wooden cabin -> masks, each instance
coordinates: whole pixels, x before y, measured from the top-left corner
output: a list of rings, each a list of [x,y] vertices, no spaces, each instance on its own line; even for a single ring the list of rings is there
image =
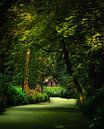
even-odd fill
[[[45,84],[50,87],[53,87],[58,85],[60,83],[52,76],[48,77],[45,79]]]

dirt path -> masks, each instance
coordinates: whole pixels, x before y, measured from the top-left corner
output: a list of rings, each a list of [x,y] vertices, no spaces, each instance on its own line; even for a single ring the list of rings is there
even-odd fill
[[[4,115],[1,115],[0,118],[0,129],[88,129],[88,123],[86,119],[83,115],[75,105],[76,104],[76,100],[74,99],[67,99],[55,98],[51,98],[51,102],[49,103],[34,104],[30,105],[18,106],[7,109],[7,110]]]

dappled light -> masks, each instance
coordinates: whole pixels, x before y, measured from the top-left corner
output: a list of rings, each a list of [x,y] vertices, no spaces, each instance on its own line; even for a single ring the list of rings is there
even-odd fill
[[[39,129],[43,128],[44,129],[49,129],[47,128],[54,129],[58,129],[56,128],[62,129],[60,128],[67,129],[69,128],[74,129],[83,129],[84,126],[87,129],[88,129],[88,123],[84,116],[83,115],[76,106],[76,100],[74,99],[69,100],[58,98],[51,98],[50,103],[44,103],[28,105],[18,106],[12,107],[8,109],[7,110],[4,114],[5,115],[0,116],[0,128],[6,129],[7,127],[11,129],[24,129],[22,128],[29,129],[35,129],[35,128]]]
[[[0,129],[89,129],[104,129],[104,17],[104,0],[0,0]]]

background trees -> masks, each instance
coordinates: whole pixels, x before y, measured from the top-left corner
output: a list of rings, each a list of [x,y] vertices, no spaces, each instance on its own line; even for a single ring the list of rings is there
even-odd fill
[[[24,89],[31,87],[35,87],[38,81],[42,85],[44,78],[50,75],[54,76],[61,82],[59,83],[66,86],[70,89],[77,89],[78,94],[91,95],[96,94],[96,89],[100,89],[104,84],[104,78],[103,74],[104,70],[103,66],[104,66],[104,42],[104,21],[103,16],[104,8],[104,4],[103,0],[83,0],[85,1],[77,0],[46,0],[14,1],[0,1],[0,10],[1,16],[0,25],[1,23],[0,29],[1,33],[0,38],[0,43],[1,49],[0,53],[1,57],[0,61],[1,73],[4,76],[8,76],[7,82],[11,82],[23,86]]]
[[[73,77],[78,79],[79,83],[86,82],[87,85],[92,85],[94,89],[102,87],[103,83],[103,78],[101,78],[103,69],[103,34],[103,2],[101,1],[91,1],[85,0],[84,2],[78,1],[68,1],[64,0],[60,1],[48,1],[42,1],[21,1],[17,2],[17,1],[13,2],[1,1],[1,11],[0,9],[2,15],[1,20],[1,27],[0,29],[2,33],[1,36],[1,47],[3,48],[1,51],[1,57],[2,55],[1,62],[2,72],[8,71],[11,77],[16,81],[16,77],[18,82],[22,83],[26,75],[25,73],[27,69],[30,69],[32,65],[35,69],[35,70],[39,68],[40,64],[38,61],[41,60],[41,64],[43,64],[48,67],[48,66],[52,68],[54,66],[53,70],[50,72],[54,71],[56,62],[57,55],[61,54],[60,60],[64,59],[65,61],[63,67],[65,65],[69,66],[68,70]],[[34,59],[36,63],[33,63],[34,61],[28,61],[31,62],[25,71],[26,61],[26,52],[28,49],[30,52],[30,60]],[[48,54],[47,59],[44,59],[44,57],[37,57],[43,54]],[[34,53],[36,60],[31,56],[31,53]],[[49,65],[45,60],[49,60],[51,57]],[[41,66],[41,71],[48,72],[49,70],[44,71]],[[35,67],[38,62],[39,64],[36,68]],[[36,61],[38,58],[43,58],[39,60]],[[68,60],[66,59],[66,52]],[[29,70],[28,71],[28,77],[29,75]],[[84,79],[81,77],[84,76]],[[30,74],[33,75],[32,72]],[[82,85],[84,84],[79,84]]]
[[[77,89],[80,93],[90,85],[93,90],[102,87],[103,83],[103,63],[104,65],[103,56],[103,17],[102,19],[103,11],[103,1],[90,1],[86,0],[82,2],[80,1],[68,1],[64,0],[60,1],[41,0],[43,1],[18,1],[20,2],[15,1],[13,2],[1,1],[1,14],[2,12],[1,23],[2,25],[0,29],[2,33],[1,38],[1,47],[3,48],[1,51],[1,65],[2,73],[5,73],[10,76],[11,80],[16,82],[24,87],[29,87],[29,82],[31,85],[35,85],[37,80],[43,80],[44,76],[51,74],[56,75],[58,79],[59,77],[58,73],[63,76],[63,74],[66,68],[70,76],[72,76],[75,85]],[[57,69],[57,63],[61,68],[61,65],[63,70]],[[60,63],[56,62],[60,59]],[[59,81],[60,80],[64,77],[60,77]]]

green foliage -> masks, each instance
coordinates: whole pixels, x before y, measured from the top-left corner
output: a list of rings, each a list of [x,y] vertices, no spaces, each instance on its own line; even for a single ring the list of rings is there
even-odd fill
[[[29,1],[28,4],[24,1],[15,1],[13,2],[1,0],[0,5],[1,18],[0,25],[0,32],[2,32],[0,36],[0,41],[1,49],[0,53],[1,57],[0,62],[0,67],[3,74],[10,75],[10,79],[18,85],[22,85],[24,77],[23,78],[24,72],[25,50],[28,46],[31,50],[30,63],[30,74],[29,78],[30,86],[34,87],[37,80],[41,82],[38,83],[42,83],[46,75],[55,75],[58,79],[61,84],[66,86],[66,89],[59,87],[59,90],[57,87],[53,88],[44,88],[44,90],[47,94],[38,93],[34,93],[34,91],[27,95],[20,87],[12,85],[8,86],[5,76],[0,81],[0,110],[3,111],[6,105],[6,100],[8,105],[16,105],[30,103],[34,103],[43,101],[47,101],[49,99],[48,95],[51,96],[58,96],[65,97],[69,98],[77,96],[74,87],[73,80],[68,77],[66,69],[66,62],[63,51],[61,46],[65,43],[68,53],[69,62],[71,63],[72,71],[72,77],[76,77],[78,81],[81,86],[85,91],[84,93],[88,99],[84,102],[83,108],[85,112],[91,119],[93,128],[98,128],[102,129],[103,125],[104,103],[103,89],[99,90],[95,96],[93,94],[93,90],[96,90],[96,88],[100,88],[104,83],[104,79],[103,75],[104,71],[104,63],[103,59],[104,55],[104,23],[103,12],[104,4],[103,0],[85,0],[81,1],[75,0],[61,0],[45,1],[46,0],[40,1]],[[63,42],[60,40],[63,39]]]
[[[1,96],[5,96],[5,94],[7,87],[7,77],[1,73],[0,74],[0,94]]]
[[[56,27],[57,32],[62,35],[63,35],[64,38],[75,35],[75,30],[77,27],[77,26],[74,22],[74,16],[70,16],[66,18],[64,22],[63,22],[59,25]]]
[[[40,93],[35,91],[31,89],[29,89],[28,93],[23,90],[21,86],[16,86],[18,85],[11,83],[13,84],[9,84],[6,88],[6,91],[4,92],[5,87],[0,87],[0,90],[2,90],[2,92],[0,92],[0,112],[3,112],[5,110],[6,106],[11,106],[20,105],[27,104],[31,103],[44,102],[49,100],[49,96],[45,93]],[[0,86],[4,86],[5,85],[0,85]]]
[[[64,88],[60,86],[53,87],[49,87],[43,86],[43,92],[47,94],[51,97],[60,97],[63,93],[64,91],[65,93],[65,88]]]
[[[97,107],[96,111],[92,120],[91,123],[90,127],[92,127],[94,129],[104,129],[104,103],[102,107]]]
[[[64,98],[78,98],[78,94],[76,93],[75,88],[66,88],[66,91],[61,93],[61,97]]]
[[[31,89],[30,88],[28,92],[24,92],[22,88],[22,87],[14,85],[15,84],[11,84],[8,88],[6,96],[7,100],[5,101],[7,101],[7,105],[9,106],[20,105],[32,103],[43,102],[50,100],[49,99],[48,95],[45,93],[40,93],[35,91]]]
[[[0,75],[0,113],[4,112],[6,108],[7,105],[6,100],[6,92],[7,86],[6,81],[7,83],[7,77],[5,75],[1,74]]]
[[[11,84],[12,85],[8,86],[7,94],[6,98],[7,96],[7,103],[9,106],[18,105],[24,104],[28,103],[26,94],[22,89],[20,86],[18,86]]]
[[[26,93],[27,95],[28,103],[33,103],[44,102],[49,101],[49,97],[48,94],[45,93],[41,93],[36,91],[32,89],[29,89],[28,93]]]
[[[76,98],[77,96],[76,92],[75,94],[75,89],[72,88],[68,89],[67,87],[59,86],[51,87],[43,86],[43,92],[47,94],[51,97],[56,97],[69,98]]]
[[[86,38],[86,43],[91,47],[91,51],[92,50],[98,51],[96,50],[103,48],[103,39],[102,41],[103,34],[101,34],[97,32],[98,33],[96,33],[92,36]]]
[[[90,119],[90,127],[94,129],[99,129],[97,128],[102,129],[104,128],[104,123],[103,125],[104,119],[103,115],[104,117],[104,88],[100,88],[102,89],[97,90],[96,96],[94,96],[87,98],[88,99],[84,102],[83,107],[84,112]]]
[[[0,96],[0,115],[2,113],[6,110],[7,104],[5,98],[2,96]]]
[[[46,93],[42,93],[36,92],[35,94],[29,95],[28,94],[28,99],[29,103],[33,103],[44,102],[49,101],[49,97]]]

